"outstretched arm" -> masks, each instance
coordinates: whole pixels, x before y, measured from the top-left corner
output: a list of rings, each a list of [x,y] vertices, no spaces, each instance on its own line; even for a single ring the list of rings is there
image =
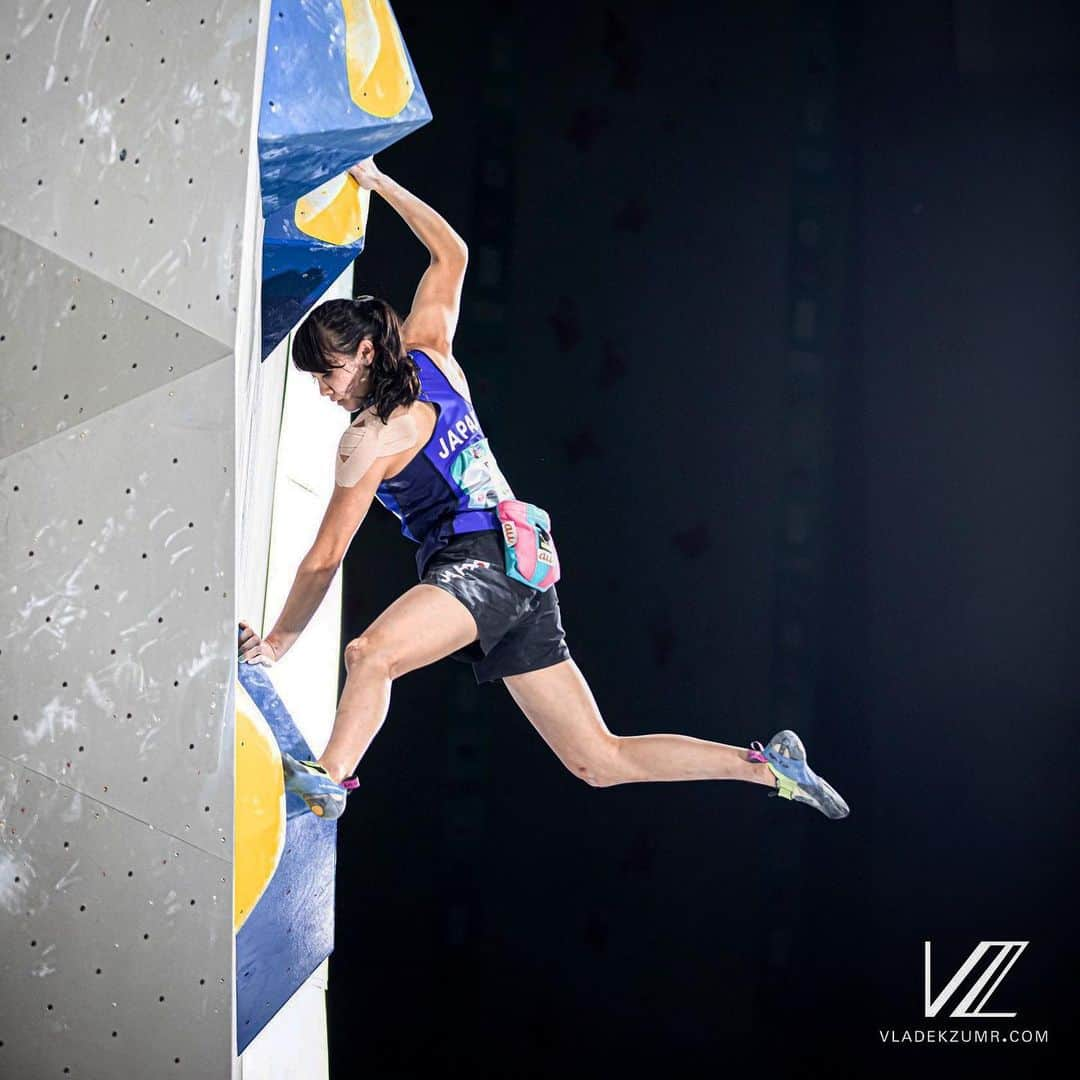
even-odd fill
[[[452,343],[459,316],[462,287],[468,259],[466,243],[437,212],[401,185],[380,171],[370,157],[349,170],[362,187],[375,191],[394,208],[430,253],[431,263],[420,279],[410,312],[403,325],[404,344],[428,345],[447,356],[452,355]]]
[[[355,486],[347,487],[336,485],[314,543],[301,563],[284,607],[273,628],[265,637],[279,660],[295,642],[320,606],[339,568],[350,543],[367,513],[378,485],[394,458],[378,458]]]

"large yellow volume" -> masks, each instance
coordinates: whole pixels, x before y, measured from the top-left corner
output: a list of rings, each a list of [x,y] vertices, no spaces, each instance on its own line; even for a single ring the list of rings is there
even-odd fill
[[[383,118],[393,117],[402,110],[412,96],[414,85],[399,28],[386,0],[342,0],[346,29],[345,53],[350,95],[355,104],[368,113]]]
[[[334,178],[297,201],[294,213],[295,226],[302,232],[326,243],[341,245],[356,243],[364,236],[370,200],[370,190],[362,188],[351,174],[347,172]]]
[[[234,933],[240,929],[264,892],[278,866],[285,842],[286,828],[286,809],[283,768],[279,748],[270,727],[238,681],[236,717],[236,772],[234,834]]]

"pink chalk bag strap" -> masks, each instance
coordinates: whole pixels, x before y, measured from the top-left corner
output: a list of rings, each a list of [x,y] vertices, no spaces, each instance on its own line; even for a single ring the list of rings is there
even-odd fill
[[[550,529],[550,517],[546,511],[532,504],[516,500],[502,500],[497,507],[497,514],[501,522],[505,556],[505,568],[508,576],[542,592],[554,585],[560,579],[560,564]]]

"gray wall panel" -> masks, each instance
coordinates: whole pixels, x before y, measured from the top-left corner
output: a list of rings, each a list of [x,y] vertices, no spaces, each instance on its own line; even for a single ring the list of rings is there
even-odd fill
[[[7,455],[91,418],[222,357],[223,345],[11,231],[0,226],[0,430],[0,456]]]
[[[244,196],[255,71],[258,0],[136,0],[105,4],[87,0],[71,4],[6,4],[0,30],[0,160],[5,179],[0,195],[0,222],[231,347],[236,322]]]
[[[0,461],[0,596],[0,675],[4,712],[0,717],[0,754],[169,831],[209,853],[231,856],[233,725],[224,715],[225,692],[234,674],[233,586],[234,544],[233,452],[234,402],[232,355]]]
[[[0,1077],[70,1077],[82,1080],[173,1077],[203,1080],[230,1076],[231,880],[228,861],[45,777],[0,759],[0,983],[6,989],[0,1016]]]

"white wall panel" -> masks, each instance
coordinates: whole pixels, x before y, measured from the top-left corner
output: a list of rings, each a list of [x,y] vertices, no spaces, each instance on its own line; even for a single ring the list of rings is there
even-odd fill
[[[258,0],[84,0],[78,3],[5,3],[0,30],[0,162],[5,178],[0,191],[0,223],[232,348],[234,339],[257,35]]]
[[[10,454],[102,414],[117,405],[148,392],[218,359],[227,350],[219,343],[6,228],[0,227],[0,408],[0,456]]]
[[[232,1075],[232,852],[235,628],[235,347],[249,352],[257,311],[257,170],[254,163],[258,35],[269,13],[268,0],[93,0],[29,3],[7,3],[0,25],[0,496],[0,884],[0,1076],[225,1077]]]
[[[83,1080],[172,1077],[199,1078],[228,1077],[229,1039],[231,887],[228,861],[143,822],[54,780],[0,758],[0,816],[5,840],[0,847],[0,984],[4,987],[0,1029],[0,1077],[71,1077]]]
[[[222,726],[224,690],[233,676],[232,629],[232,355],[0,461],[0,529],[5,541],[0,570],[0,671],[8,713],[0,727],[0,755],[169,831],[216,855],[227,854],[231,847],[232,737]]]

